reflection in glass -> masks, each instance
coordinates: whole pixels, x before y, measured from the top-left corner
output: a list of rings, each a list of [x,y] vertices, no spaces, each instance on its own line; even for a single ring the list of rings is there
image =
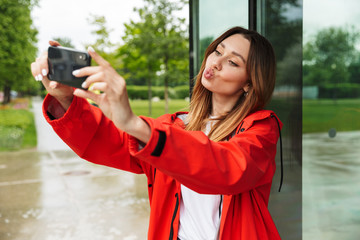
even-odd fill
[[[224,0],[220,2],[215,0],[199,0],[199,22],[200,54],[200,61],[202,61],[202,58],[207,47],[215,38],[230,28],[236,26],[241,26],[246,28],[248,25],[248,0]]]
[[[303,84],[303,160],[303,233],[304,239],[357,239],[360,233],[359,225],[360,219],[360,213],[358,205],[360,201],[360,169],[359,162],[360,114],[359,110],[360,102],[360,43],[359,39],[360,21],[359,11],[360,7],[360,2],[356,0],[337,1],[333,0],[319,0],[315,1],[305,0],[304,5]]]
[[[277,61],[277,75],[276,84],[272,100],[270,104],[267,108],[274,110],[284,124],[282,131],[283,143],[284,177],[284,184],[280,193],[277,192],[280,175],[280,164],[279,153],[277,156],[278,170],[275,174],[272,192],[270,197],[269,208],[280,233],[284,239],[302,239],[302,233],[302,151],[302,71],[302,0],[288,0],[272,1],[258,0],[257,5],[258,9],[257,14],[257,28],[272,44],[275,50]]]

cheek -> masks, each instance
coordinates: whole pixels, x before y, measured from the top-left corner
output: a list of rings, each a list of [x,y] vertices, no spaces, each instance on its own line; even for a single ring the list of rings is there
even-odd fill
[[[248,78],[246,72],[247,71],[239,70],[231,70],[227,71],[224,77],[230,82],[231,82],[237,85],[242,85],[246,82]]]

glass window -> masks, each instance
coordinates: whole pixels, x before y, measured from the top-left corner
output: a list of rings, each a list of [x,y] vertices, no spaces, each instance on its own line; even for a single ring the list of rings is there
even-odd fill
[[[303,219],[303,233],[304,239],[357,239],[360,233],[359,223],[360,219],[359,203],[360,199],[360,167],[359,163],[360,149],[360,46],[359,38],[360,22],[360,2],[356,0],[337,1],[333,0],[304,0],[303,83]]]
[[[199,0],[199,44],[199,54],[200,56],[198,66],[200,66],[203,59],[202,58],[207,47],[213,40],[227,30],[232,27],[237,26],[248,27],[248,0],[225,0],[221,1],[215,0]]]
[[[257,18],[256,24],[257,30],[267,38],[272,44],[274,48],[277,60],[277,75],[276,84],[272,100],[267,108],[275,111],[284,125],[282,131],[283,160],[284,166],[284,181],[280,194],[278,191],[280,179],[280,149],[278,149],[277,160],[277,170],[274,177],[272,190],[269,203],[269,209],[279,230],[280,235],[285,239],[302,239],[302,0],[286,0],[272,1],[258,0],[256,4],[257,8],[256,14]]]

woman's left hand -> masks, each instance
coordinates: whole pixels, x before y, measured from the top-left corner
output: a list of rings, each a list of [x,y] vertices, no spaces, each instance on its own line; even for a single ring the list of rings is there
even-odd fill
[[[74,95],[84,98],[88,98],[96,102],[104,114],[120,129],[137,138],[141,141],[145,143],[149,140],[151,132],[150,131],[150,127],[140,118],[133,113],[129,101],[127,93],[125,80],[114,70],[110,64],[99,55],[90,47],[89,47],[88,51],[93,60],[99,65],[87,67],[74,71],[73,74],[78,77],[88,76],[82,86],[87,89],[92,83],[91,90],[100,90],[101,94],[97,94],[91,91],[86,91],[81,89],[77,89],[74,91]]]

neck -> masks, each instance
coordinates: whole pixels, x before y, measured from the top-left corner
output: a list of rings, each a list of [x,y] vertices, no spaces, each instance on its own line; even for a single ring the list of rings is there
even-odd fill
[[[212,96],[212,108],[211,115],[214,116],[220,116],[226,113],[230,112],[236,103],[239,97],[240,96],[232,96],[228,97],[226,96],[220,95],[213,93]]]

